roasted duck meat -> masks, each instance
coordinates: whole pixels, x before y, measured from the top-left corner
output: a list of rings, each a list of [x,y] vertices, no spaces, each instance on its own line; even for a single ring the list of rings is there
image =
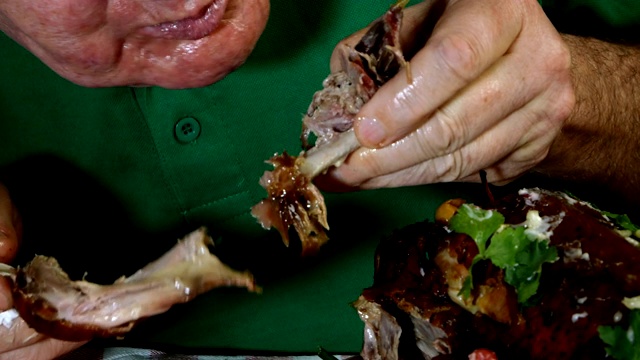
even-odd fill
[[[354,118],[360,109],[386,81],[395,75],[406,63],[399,45],[399,31],[403,9],[408,1],[400,1],[389,9],[381,18],[374,22],[354,48],[344,46],[338,50],[341,55],[343,71],[329,75],[323,82],[323,89],[316,92],[304,118],[301,138],[304,150],[296,157],[284,153],[274,155],[268,162],[274,166],[273,171],[266,171],[260,180],[260,185],[267,190],[268,196],[252,208],[252,213],[265,229],[275,227],[280,233],[285,244],[289,246],[290,226],[294,228],[302,244],[302,255],[313,255],[328,239],[326,232],[329,228],[324,197],[312,182],[313,178],[333,166],[339,166],[351,152],[358,148],[359,144],[352,129]],[[314,147],[309,147],[311,134],[316,136]]]
[[[100,285],[81,280],[72,282],[53,257],[37,256],[25,266],[17,269],[13,275],[14,283],[13,289],[14,305],[21,317],[32,328],[38,332],[59,339],[73,341],[87,340],[97,337],[112,337],[126,335],[139,320],[165,312],[173,305],[190,301],[195,297],[216,287],[229,286],[245,287],[253,292],[259,290],[251,274],[231,269],[210,253],[208,246],[213,243],[203,227],[188,235],[160,258],[128,277],[122,277],[110,285]]]
[[[629,325],[633,318],[640,318],[638,307],[640,288],[640,247],[636,235],[614,223],[614,217],[564,193],[531,188],[505,197],[492,204],[479,207],[456,200],[443,204],[436,214],[436,221],[424,221],[400,229],[380,243],[375,256],[373,285],[365,290],[354,304],[365,324],[364,344],[361,356],[366,359],[606,359],[610,348],[600,333],[603,329],[619,327],[624,341],[629,341],[627,330],[640,325]],[[491,223],[493,216],[504,219],[491,225],[495,231],[492,236],[467,229]],[[471,208],[483,209],[466,218],[460,214]],[[516,255],[508,261],[510,251]]]

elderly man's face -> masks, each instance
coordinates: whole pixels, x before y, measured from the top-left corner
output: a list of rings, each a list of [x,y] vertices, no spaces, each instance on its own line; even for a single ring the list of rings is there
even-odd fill
[[[44,1],[4,0],[0,3],[0,29],[24,46],[60,75],[80,85],[91,87],[127,85],[157,85],[170,88],[198,87],[211,84],[242,64],[253,48],[265,26],[269,11],[269,0],[50,0]]]

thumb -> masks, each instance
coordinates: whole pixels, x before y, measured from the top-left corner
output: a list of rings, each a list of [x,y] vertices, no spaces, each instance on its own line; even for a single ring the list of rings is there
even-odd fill
[[[13,308],[12,291],[12,283],[8,278],[3,276],[4,277],[0,277],[0,312]]]
[[[0,263],[9,263],[16,255],[20,238],[22,234],[22,226],[20,217],[17,210],[12,202],[6,187],[0,184]]]
[[[18,243],[21,237],[22,227],[20,217],[10,198],[7,188],[0,183],[0,263],[9,263],[15,257],[18,247]],[[5,277],[0,277],[0,312],[12,307],[11,290],[11,282]]]

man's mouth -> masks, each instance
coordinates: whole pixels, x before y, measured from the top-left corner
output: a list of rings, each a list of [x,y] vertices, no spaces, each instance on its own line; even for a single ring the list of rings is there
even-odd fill
[[[184,40],[194,40],[202,38],[213,32],[220,24],[223,18],[227,6],[228,0],[214,0],[211,4],[201,10],[199,14],[195,16],[189,17],[175,21],[166,22],[142,28],[141,33],[145,35],[158,38]]]

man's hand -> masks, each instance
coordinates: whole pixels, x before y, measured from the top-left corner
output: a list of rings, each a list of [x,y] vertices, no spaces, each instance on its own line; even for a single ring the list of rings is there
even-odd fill
[[[18,212],[13,204],[6,188],[6,187],[0,184],[0,263],[8,264],[16,255],[19,241],[22,235],[22,223]],[[0,305],[4,304],[0,299]]]
[[[421,37],[416,32],[425,30],[423,24],[435,8],[442,12],[426,42],[410,60],[410,64],[380,89],[358,114],[354,127],[362,148],[353,153],[344,164],[330,173],[331,178],[345,185],[360,188],[394,187],[448,181],[479,181],[479,172],[486,169],[488,182],[503,183],[513,180],[545,159],[551,145],[574,107],[574,94],[570,73],[571,60],[569,49],[535,0],[429,0],[406,10],[402,30],[403,41],[414,42]],[[415,43],[406,43],[406,47],[416,47]],[[345,40],[347,44],[354,41],[352,37]]]
[[[0,359],[15,359],[24,360],[51,359],[68,352],[78,347],[84,343],[69,342],[52,339],[37,333],[22,320],[12,308],[11,282],[8,278],[0,276]],[[22,223],[18,212],[12,202],[6,187],[0,184],[0,262],[9,264],[15,256],[22,236]]]

